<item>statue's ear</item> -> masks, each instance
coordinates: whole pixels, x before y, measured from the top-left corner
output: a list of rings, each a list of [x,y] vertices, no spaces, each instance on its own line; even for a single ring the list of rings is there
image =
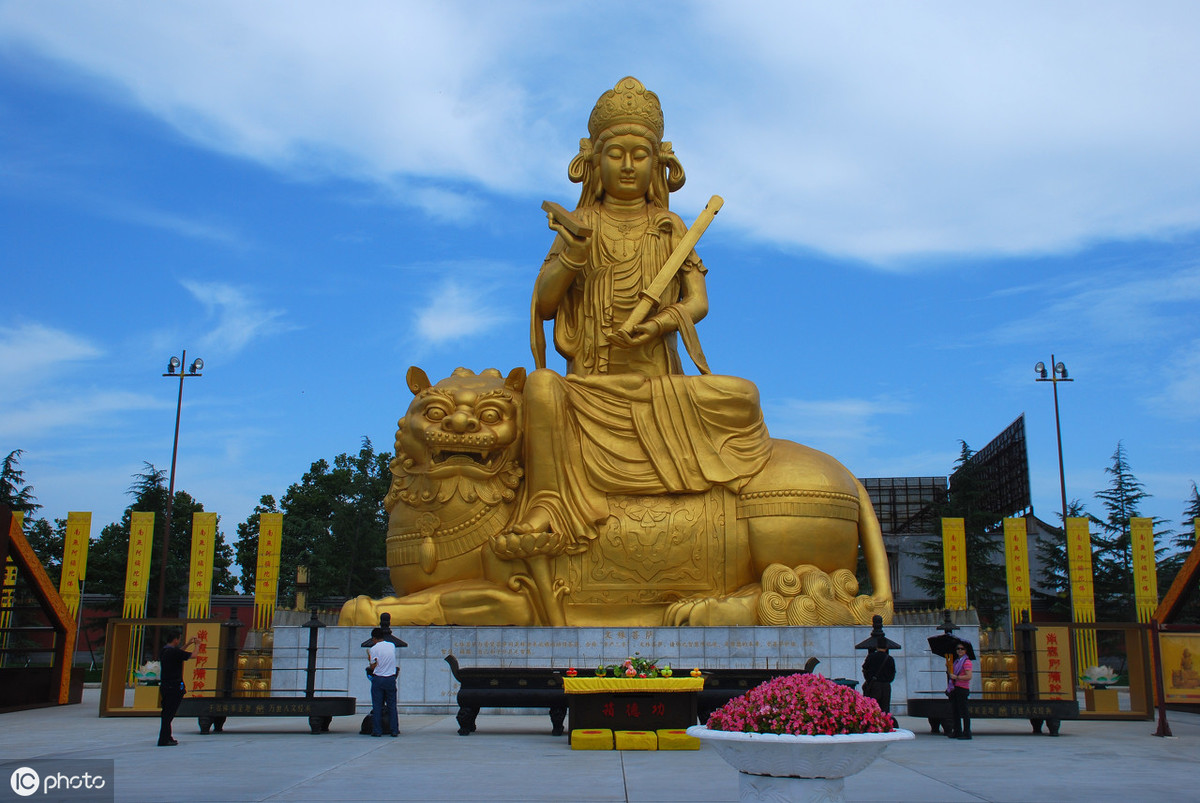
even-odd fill
[[[407,385],[411,392],[415,395],[432,386],[426,374],[422,369],[416,366],[412,366],[408,371],[406,377]]]
[[[505,386],[517,393],[522,392],[526,381],[526,369],[523,367],[517,367],[512,370],[505,379]]]

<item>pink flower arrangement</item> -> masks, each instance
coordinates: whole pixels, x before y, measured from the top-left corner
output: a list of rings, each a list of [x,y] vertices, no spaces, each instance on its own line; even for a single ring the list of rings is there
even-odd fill
[[[730,701],[712,714],[707,723],[708,729],[738,732],[802,735],[829,735],[891,732],[894,726],[890,717],[882,712],[876,701],[818,675],[810,674],[797,674],[771,680]]]
[[[596,670],[596,677],[608,677],[649,678],[670,677],[672,673],[670,666],[666,665],[660,668],[655,659],[647,659],[640,657],[639,652],[619,664],[598,666]]]

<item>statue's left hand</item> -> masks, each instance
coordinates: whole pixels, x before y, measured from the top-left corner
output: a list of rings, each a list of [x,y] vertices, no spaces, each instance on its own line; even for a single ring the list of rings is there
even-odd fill
[[[628,333],[620,329],[613,332],[609,335],[609,339],[612,344],[622,348],[629,348],[641,345],[661,337],[663,333],[662,324],[657,320],[653,318],[645,322],[637,325]]]

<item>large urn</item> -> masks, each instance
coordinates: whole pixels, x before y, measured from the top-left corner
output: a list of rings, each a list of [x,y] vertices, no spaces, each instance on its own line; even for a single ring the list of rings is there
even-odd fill
[[[803,736],[765,733],[749,733],[714,730],[699,725],[688,728],[687,733],[713,746],[721,757],[739,772],[740,801],[844,801],[844,778],[861,771],[882,754],[891,743],[915,738],[911,731],[899,729],[886,733]]]

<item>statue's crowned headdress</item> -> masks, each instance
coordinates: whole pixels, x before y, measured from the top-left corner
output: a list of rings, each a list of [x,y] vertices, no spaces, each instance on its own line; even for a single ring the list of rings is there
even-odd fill
[[[583,184],[579,207],[595,206],[603,196],[602,183],[597,168],[600,139],[606,131],[624,133],[621,127],[634,127],[638,134],[646,132],[654,139],[656,147],[654,175],[648,193],[648,200],[662,209],[669,208],[668,194],[683,186],[685,179],[683,168],[673,152],[671,143],[663,141],[664,121],[662,109],[658,96],[647,88],[636,78],[629,76],[618,81],[614,88],[604,93],[595,104],[588,122],[589,138],[580,139],[580,150],[568,166],[568,176],[572,182]]]
[[[596,103],[589,119],[588,127],[589,133],[593,139],[605,130],[617,124],[630,123],[641,125],[653,132],[656,139],[661,141],[664,133],[664,122],[662,109],[657,95],[648,89],[636,78],[629,76],[618,81],[614,88],[604,93]]]

